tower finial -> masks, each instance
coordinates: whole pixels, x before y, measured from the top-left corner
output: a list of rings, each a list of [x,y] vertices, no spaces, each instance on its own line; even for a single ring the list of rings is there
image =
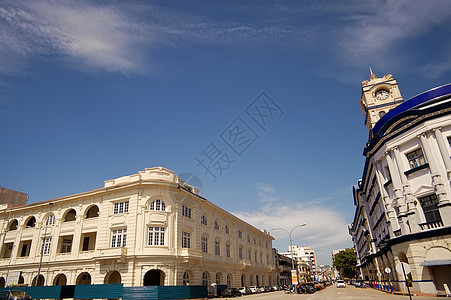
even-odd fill
[[[378,77],[374,74],[373,73],[371,67],[372,66],[369,67],[370,73],[370,80],[372,80],[376,78]]]

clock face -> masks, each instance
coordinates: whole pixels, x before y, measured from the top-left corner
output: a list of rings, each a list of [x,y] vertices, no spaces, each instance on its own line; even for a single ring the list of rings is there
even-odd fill
[[[375,94],[375,98],[378,100],[384,100],[388,98],[390,94],[391,93],[387,90],[385,89],[382,89],[378,90]]]

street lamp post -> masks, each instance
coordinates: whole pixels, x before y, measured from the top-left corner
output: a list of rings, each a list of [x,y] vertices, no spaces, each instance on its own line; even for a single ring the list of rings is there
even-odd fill
[[[294,269],[296,270],[296,275],[298,280],[298,271],[296,266],[296,269],[295,269],[294,264],[293,252],[292,243],[292,239],[291,237],[292,233],[296,228],[306,226],[306,223],[303,223],[303,224],[295,226],[289,233],[285,228],[274,227],[271,229],[276,230],[282,230],[286,232],[288,234],[290,243],[290,248],[292,263],[292,267],[293,271]],[[296,286],[295,288],[296,294],[298,293]]]

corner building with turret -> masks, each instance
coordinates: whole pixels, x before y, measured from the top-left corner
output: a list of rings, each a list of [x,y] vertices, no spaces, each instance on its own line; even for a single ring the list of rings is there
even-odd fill
[[[371,78],[362,83],[361,105],[369,135],[363,154],[366,158],[362,177],[353,189],[354,203],[356,207],[353,223],[349,227],[357,257],[357,276],[365,280],[392,283],[395,289],[406,292],[409,284],[411,292],[418,292],[441,295],[446,293],[447,287],[451,288],[451,158],[451,84],[435,88],[420,94],[406,101],[402,97],[396,80],[390,74],[379,78],[371,72]],[[401,262],[407,263],[412,270],[407,279],[396,271],[396,266]]]
[[[5,233],[0,255],[0,286],[22,283],[37,286],[122,283],[126,286],[194,285],[226,284],[231,287],[274,285],[276,280],[272,249],[273,237],[267,232],[254,227],[217,206],[199,195],[197,190],[184,182],[171,171],[161,167],[145,169],[137,174],[106,181],[103,188],[47,201],[10,208],[4,204],[0,213],[0,229]]]

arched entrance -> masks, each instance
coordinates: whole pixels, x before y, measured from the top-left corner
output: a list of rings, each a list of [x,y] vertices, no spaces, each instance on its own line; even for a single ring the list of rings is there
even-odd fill
[[[120,284],[121,282],[121,276],[119,272],[117,271],[111,271],[109,272],[108,272],[104,279],[104,284]]]
[[[189,285],[189,278],[190,280],[189,274],[186,270],[183,275],[183,285],[185,286]]]
[[[44,276],[41,273],[38,278],[38,276],[35,276],[32,282],[32,286],[44,286],[45,280]]]
[[[260,285],[259,279],[259,275],[256,275],[256,286],[259,287]]]
[[[241,287],[245,287],[246,286],[245,283],[245,276],[244,273],[241,277]]]
[[[77,277],[76,284],[79,285],[90,285],[91,283],[91,277],[89,273],[85,272],[83,272]]]
[[[163,271],[159,270],[149,270],[144,276],[144,281],[143,285],[146,286],[163,286],[164,284],[165,275]]]
[[[1,288],[5,287],[5,279],[2,277],[0,277],[0,286]]]
[[[67,283],[67,279],[65,275],[63,274],[58,274],[55,278],[53,282],[53,285],[56,286],[66,285]]]
[[[21,274],[19,277],[18,284],[24,284],[24,278]]]

